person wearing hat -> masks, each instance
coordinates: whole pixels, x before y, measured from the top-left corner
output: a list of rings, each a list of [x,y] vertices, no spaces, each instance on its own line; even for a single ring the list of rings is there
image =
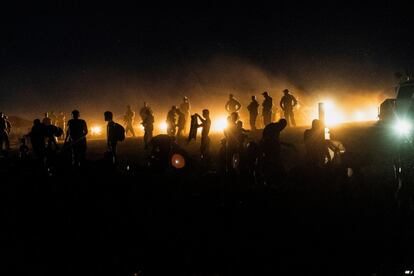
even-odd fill
[[[229,94],[229,99],[225,105],[225,108],[228,113],[231,114],[234,112],[238,112],[241,108],[241,106],[240,102],[235,99],[233,94]]]
[[[266,91],[261,94],[264,96],[264,100],[262,104],[262,113],[264,125],[265,127],[269,124],[271,123],[273,105],[273,101],[271,97],[269,95],[267,91]]]
[[[293,95],[289,94],[289,90],[288,89],[284,89],[286,90],[283,90],[284,95],[281,99],[280,104],[281,109],[283,110],[285,119],[286,119],[289,127],[291,125],[296,126],[296,123],[294,118],[293,107],[297,105],[297,101],[295,97]]]

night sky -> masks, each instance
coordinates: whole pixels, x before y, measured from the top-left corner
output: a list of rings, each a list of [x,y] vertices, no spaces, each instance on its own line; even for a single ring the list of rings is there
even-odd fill
[[[127,102],[137,107],[145,100],[152,101],[154,105],[164,106],[186,94],[190,95],[195,103],[214,97],[224,97],[230,91],[244,97],[246,93],[258,93],[268,89],[272,94],[286,86],[305,96],[311,96],[320,91],[331,90],[335,93],[350,93],[364,91],[381,91],[385,94],[390,93],[395,82],[394,72],[414,69],[414,56],[412,39],[414,20],[408,9],[394,4],[373,7],[345,6],[334,3],[330,6],[302,6],[250,7],[242,10],[236,3],[232,6],[201,6],[190,8],[137,9],[133,14],[120,16],[106,14],[75,16],[46,15],[3,18],[0,27],[2,38],[0,48],[1,63],[0,86],[0,109],[8,113],[17,113],[26,116],[39,116],[44,110],[67,111],[77,107],[85,114],[110,109],[120,113]]]

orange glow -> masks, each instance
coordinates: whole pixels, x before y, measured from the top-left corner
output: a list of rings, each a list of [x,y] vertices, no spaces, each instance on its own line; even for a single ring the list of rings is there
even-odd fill
[[[92,126],[91,129],[91,135],[94,136],[98,136],[102,134],[102,127],[98,126]]]
[[[174,154],[171,159],[171,165],[177,169],[181,169],[185,167],[185,160],[183,156],[179,154]]]
[[[162,132],[166,133],[167,129],[167,123],[165,122],[161,122],[159,125],[159,131]]]
[[[212,131],[216,132],[220,132],[224,131],[224,130],[227,126],[227,117],[225,116],[218,118],[213,121],[212,127]]]

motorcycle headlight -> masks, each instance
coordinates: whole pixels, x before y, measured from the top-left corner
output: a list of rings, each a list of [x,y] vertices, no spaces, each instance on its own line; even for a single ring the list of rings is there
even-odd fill
[[[412,125],[410,121],[404,120],[398,120],[394,128],[395,128],[395,131],[401,136],[410,134],[412,129]]]

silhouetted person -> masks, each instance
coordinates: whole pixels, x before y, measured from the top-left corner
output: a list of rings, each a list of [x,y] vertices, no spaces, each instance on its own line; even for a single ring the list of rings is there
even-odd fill
[[[249,131],[243,128],[243,122],[239,120],[236,124],[236,129],[238,137],[238,142],[240,147],[243,146],[246,140],[247,136],[247,134]]]
[[[179,109],[177,109],[176,112],[178,116],[177,129],[177,137],[181,137],[183,136],[186,123],[185,114]]]
[[[143,122],[145,121],[145,117],[148,113],[149,110],[152,115],[152,110],[146,101],[145,103],[144,101],[144,104],[142,108],[141,108],[139,113],[142,121]]]
[[[126,124],[125,130],[126,134],[129,132],[131,132],[132,136],[135,137],[135,133],[133,127],[133,125],[135,114],[134,110],[133,112],[130,105],[127,105],[127,109],[125,115],[124,114],[125,126]]]
[[[229,94],[229,100],[226,102],[225,107],[226,111],[230,114],[234,112],[238,112],[240,110],[241,106],[240,102],[235,99],[233,94]]]
[[[42,122],[45,126],[53,124],[52,123],[52,122],[48,112],[47,113],[46,111],[45,116],[42,121]]]
[[[167,128],[167,133],[168,135],[175,136],[176,132],[177,122],[177,108],[176,106],[172,106],[171,110],[168,112],[166,120]]]
[[[79,118],[80,114],[78,110],[72,110],[72,118],[68,122],[67,129],[66,140],[70,143],[72,151],[72,165],[77,167],[81,165],[85,159],[85,157],[87,146],[87,142],[86,135],[88,134],[88,130],[87,125],[85,121]]]
[[[227,126],[224,131],[225,139],[225,144],[224,142],[225,150],[225,158],[226,170],[227,170],[231,167],[233,156],[238,152],[239,148],[239,131],[237,126],[237,122],[239,118],[238,114],[237,112],[233,112],[227,119]]]
[[[46,136],[45,131],[45,125],[38,119],[33,120],[33,125],[29,134],[27,135],[29,136],[32,147],[33,152],[36,158],[41,159],[41,161],[44,157],[46,145],[45,144],[45,140]]]
[[[252,100],[248,106],[247,107],[250,117],[250,126],[251,130],[256,130],[256,122],[257,118],[259,111],[258,113],[259,104],[257,100],[256,101],[256,96],[252,96],[251,99]]]
[[[64,135],[62,136],[63,140],[65,138],[66,128],[66,118],[64,112],[59,112],[59,114],[57,116],[56,126],[62,129]]]
[[[63,132],[64,131],[60,128],[52,124],[53,125],[49,125],[45,126],[45,131],[47,150],[48,148],[49,152],[53,152],[58,149],[57,140],[58,137],[62,136]]]
[[[6,125],[6,130],[5,141],[4,140],[6,150],[10,150],[10,135],[12,126],[10,121],[8,120],[8,116],[4,114],[3,113],[3,117]]]
[[[287,124],[286,119],[281,119],[277,122],[268,124],[264,129],[262,135],[261,146],[263,155],[262,156],[262,164],[263,172],[267,181],[271,180],[277,182],[280,178],[285,176],[285,171],[283,163],[281,157],[281,147],[282,145],[295,148],[291,144],[280,142],[280,133],[286,128]]]
[[[291,126],[296,126],[296,123],[294,118],[293,107],[297,105],[297,101],[295,97],[293,95],[289,94],[289,91],[290,90],[286,89],[283,91],[284,95],[281,99],[280,104],[280,106],[284,113],[284,117],[287,121],[288,126],[293,125]]]
[[[154,117],[151,109],[147,108],[145,111],[146,113],[144,114],[142,124],[144,128],[144,143],[145,149],[148,149],[149,144],[153,136],[154,122]]]
[[[310,166],[324,166],[325,162],[325,159],[330,157],[327,144],[325,138],[325,133],[323,125],[319,120],[316,119],[312,121],[312,125],[311,129],[305,130],[304,135],[304,140],[306,152],[306,156],[307,162]]]
[[[104,112],[104,118],[107,123],[107,146],[109,155],[111,159],[112,164],[116,164],[117,160],[117,145],[119,141],[123,141],[125,138],[125,129],[119,124],[113,121],[113,113],[109,111],[105,111],[107,112]]]
[[[191,109],[191,105],[190,104],[187,96],[185,96],[184,95],[183,100],[179,107],[180,111],[184,113],[185,117],[185,122],[184,132],[186,132],[189,121]]]
[[[202,127],[201,140],[200,150],[202,159],[208,159],[209,157],[210,141],[209,134],[211,126],[211,122],[209,110],[205,108],[202,112],[202,118],[199,114],[195,114],[199,119],[202,123],[198,125],[198,127]]]
[[[54,125],[58,124],[57,123],[57,117],[54,112],[55,111],[51,111],[49,115],[50,121],[51,119],[51,124]]]
[[[8,149],[8,146],[7,146],[9,142],[8,133],[8,127],[7,120],[5,116],[1,111],[0,114],[0,152],[4,152],[3,151]]]
[[[264,96],[264,100],[262,104],[262,112],[264,127],[271,123],[272,119],[273,101],[271,97],[269,95],[266,91],[261,94]]]
[[[23,160],[27,160],[29,156],[29,148],[26,144],[26,138],[22,138],[20,139],[19,154],[19,159]]]

